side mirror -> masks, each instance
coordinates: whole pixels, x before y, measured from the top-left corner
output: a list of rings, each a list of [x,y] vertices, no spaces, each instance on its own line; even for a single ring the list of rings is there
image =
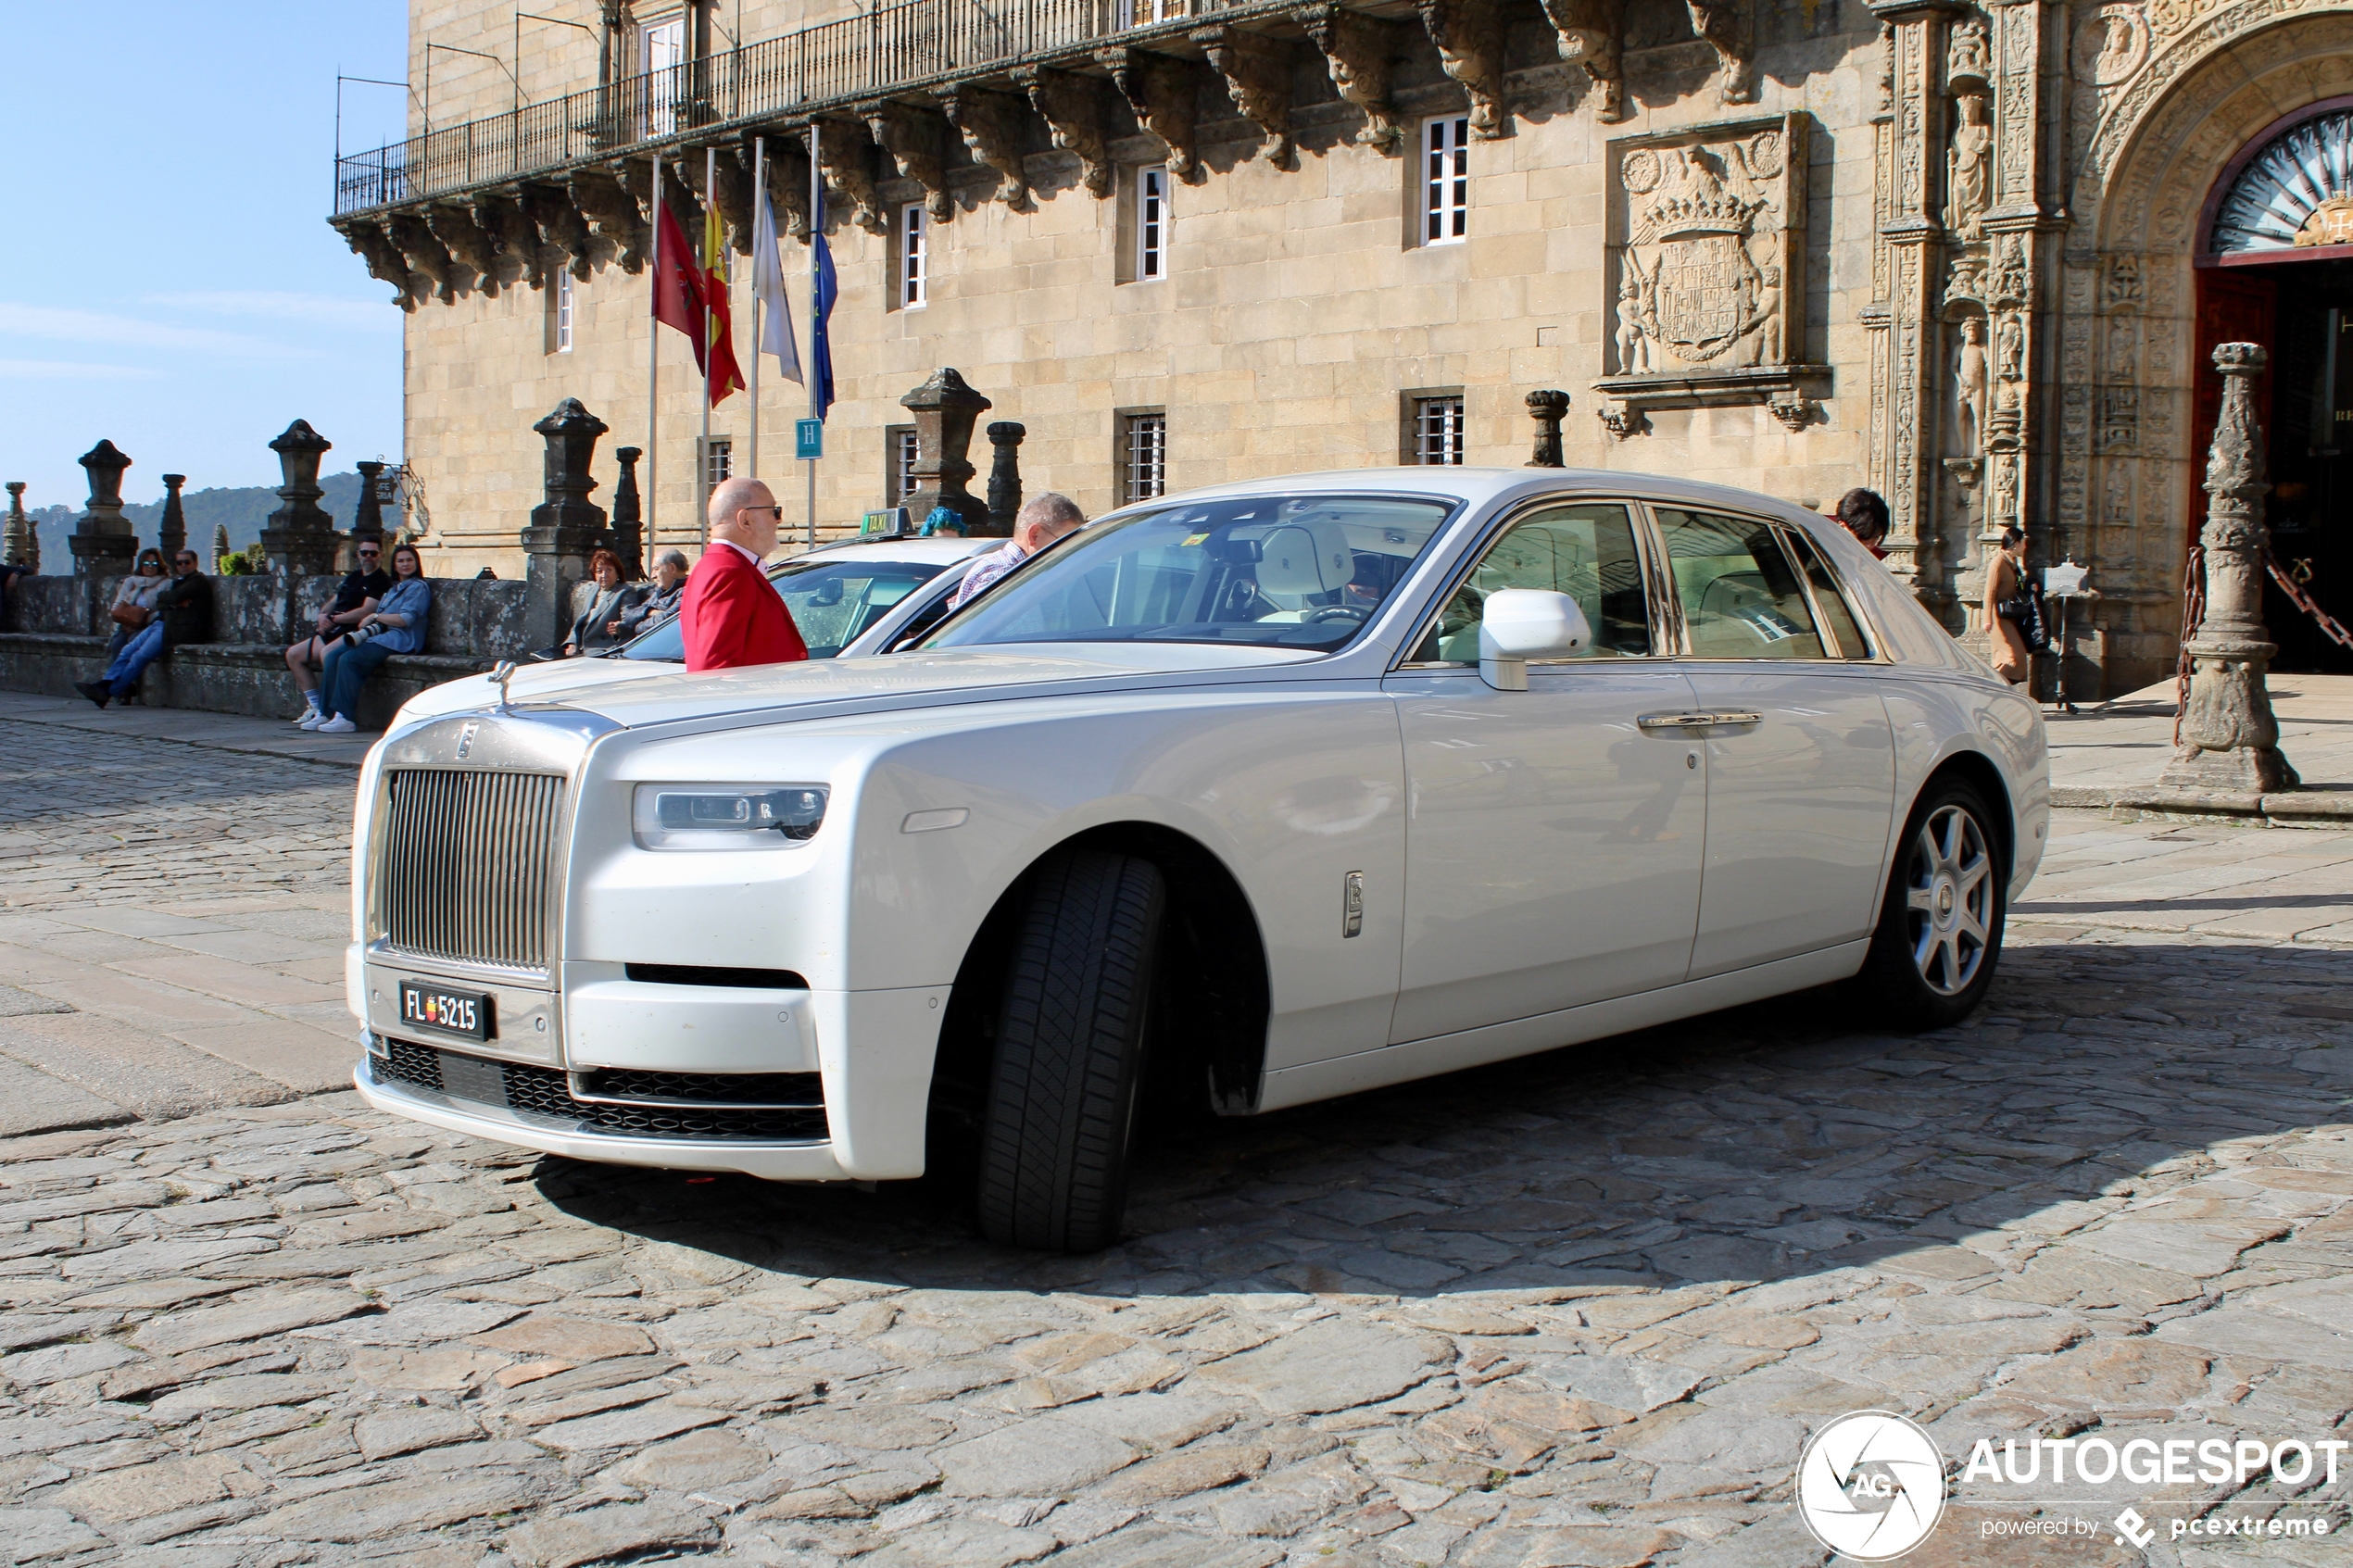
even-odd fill
[[[1572,656],[1591,646],[1591,628],[1580,608],[1570,596],[1551,590],[1504,589],[1491,593],[1484,601],[1479,635],[1479,669],[1482,679],[1497,691],[1528,690],[1527,660]]]

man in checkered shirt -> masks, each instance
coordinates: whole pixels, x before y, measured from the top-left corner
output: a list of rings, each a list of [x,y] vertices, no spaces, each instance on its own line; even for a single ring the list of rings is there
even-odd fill
[[[1002,546],[975,558],[950,599],[951,611],[975,597],[1025,559],[1085,525],[1088,521],[1078,507],[1065,495],[1047,491],[1028,500],[1019,511],[1011,539]]]

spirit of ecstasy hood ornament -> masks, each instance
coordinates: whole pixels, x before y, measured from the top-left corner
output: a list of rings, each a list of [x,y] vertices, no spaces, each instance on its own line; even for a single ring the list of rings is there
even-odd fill
[[[495,666],[489,676],[498,693],[496,711],[502,713],[510,711],[508,685],[518,667],[513,660],[501,660]]]

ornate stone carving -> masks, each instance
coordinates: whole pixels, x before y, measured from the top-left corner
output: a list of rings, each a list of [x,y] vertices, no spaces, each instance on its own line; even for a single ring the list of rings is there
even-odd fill
[[[921,183],[925,193],[925,207],[933,220],[943,222],[954,217],[955,206],[945,177],[949,128],[947,120],[940,113],[895,101],[879,101],[860,106],[860,111],[876,144],[889,154],[900,176]]]
[[[434,203],[423,209],[426,226],[457,262],[475,273],[477,286],[484,295],[496,297],[499,291],[499,281],[494,270],[495,240],[477,224],[471,207],[450,203]]]
[[[10,501],[4,532],[0,533],[0,559],[9,564],[29,566],[37,573],[39,566],[39,546],[37,531],[23,507],[22,497],[27,486],[27,482],[6,482],[6,488]]]
[[[573,588],[588,577],[588,558],[607,527],[606,514],[586,498],[597,483],[590,471],[596,443],[609,429],[575,398],[566,398],[548,415],[531,427],[544,438],[543,501],[531,511],[528,523],[521,532],[521,545],[526,555],[526,599],[531,636],[559,641],[570,621]]]
[[[1047,123],[1055,149],[1071,153],[1079,158],[1084,185],[1095,197],[1111,194],[1113,171],[1105,140],[1103,88],[1096,79],[1051,68],[1034,67],[1016,71],[1014,81],[1025,89],[1034,108]]]
[[[1393,147],[1403,135],[1390,94],[1393,65],[1404,46],[1397,26],[1331,3],[1300,7],[1291,13],[1326,59],[1330,78],[1341,97],[1365,114],[1366,122],[1354,138],[1361,144]]]
[[[1542,0],[1543,9],[1555,32],[1560,58],[1581,66],[1596,90],[1595,119],[1603,123],[1617,123],[1626,119],[1622,58],[1625,31],[1624,0]]]
[[[964,83],[937,95],[941,109],[975,159],[997,171],[1000,177],[994,196],[1011,206],[1019,207],[1027,201],[1029,194],[1025,160],[1026,107],[1021,97]]]
[[[587,221],[567,190],[556,186],[534,183],[519,187],[519,201],[535,229],[542,244],[562,253],[564,266],[577,281],[586,282],[593,272],[593,238]]]
[[[89,476],[89,495],[84,515],[78,520],[68,543],[74,558],[74,575],[86,578],[116,574],[127,571],[135,555],[136,542],[132,524],[123,516],[120,494],[123,471],[134,461],[107,440],[101,440],[78,460]]]
[[[1817,407],[1816,403],[1793,388],[1787,388],[1775,392],[1768,400],[1768,411],[1791,433],[1802,432],[1811,420]]]
[[[1723,74],[1718,100],[1725,105],[1740,105],[1756,102],[1754,54],[1754,0],[1687,0],[1694,31],[1717,51]]]
[[[765,174],[773,208],[783,215],[787,234],[805,243],[809,236],[811,176],[806,144],[798,134],[765,137]]]
[[[299,418],[268,445],[278,454],[282,468],[282,483],[277,492],[282,504],[267,517],[258,542],[273,571],[291,575],[320,575],[333,571],[339,544],[332,517],[317,504],[323,492],[317,480],[321,459],[333,445]]]
[[[875,188],[873,156],[875,150],[870,135],[844,121],[826,120],[818,138],[818,157],[826,182],[851,202],[853,221],[872,233],[881,235],[890,228]]]
[[[344,235],[350,249],[361,257],[370,275],[396,288],[394,301],[405,311],[413,312],[418,303],[416,295],[418,284],[401,253],[382,225],[368,219],[344,219],[335,220],[333,226]]]
[[[382,540],[384,533],[383,505],[387,496],[384,474],[388,465],[384,460],[358,460],[354,465],[360,479],[350,533],[353,542],[367,539]],[[173,476],[166,475],[168,485]]]
[[[165,562],[171,562],[185,546],[186,526],[182,492],[188,477],[183,474],[165,473],[161,478],[166,489],[166,497],[157,528],[157,547]],[[364,463],[359,465],[363,476],[363,499],[367,491],[366,471],[371,465]],[[378,462],[374,467],[379,470],[384,465]]]
[[[1597,419],[1612,436],[1621,441],[1643,432],[1647,427],[1647,420],[1640,405],[1604,403],[1596,403],[1594,409]]]
[[[386,232],[402,256],[413,279],[422,277],[431,287],[434,297],[446,304],[455,299],[451,256],[421,218],[404,212],[391,217],[385,222]]]
[[[1025,424],[1013,421],[997,421],[986,426],[986,433],[992,445],[992,464],[987,488],[989,531],[994,536],[1010,537],[1022,503],[1023,486],[1019,467],[1019,448],[1026,433]]]
[[[1807,119],[1789,114],[1629,138],[1611,144],[1616,195],[1610,205],[1611,364],[1594,389],[1624,403],[1686,407],[1715,403],[1766,403],[1822,370],[1797,363],[1803,338],[1803,236]]]
[[[1189,180],[1197,165],[1196,136],[1198,104],[1198,68],[1189,61],[1139,49],[1118,47],[1096,52],[1096,60],[1106,68],[1143,129],[1162,141],[1168,151],[1168,163],[1173,177]]]
[[[1290,168],[1295,161],[1290,113],[1292,92],[1293,46],[1237,27],[1224,25],[1193,31],[1188,38],[1203,48],[1210,66],[1223,77],[1235,107],[1263,132],[1262,149],[1277,167]]]
[[[471,202],[477,225],[493,239],[496,275],[503,286],[525,282],[535,291],[545,284],[541,239],[537,226],[524,211],[519,190],[509,191],[478,195]]]
[[[1529,392],[1525,399],[1529,412],[1537,426],[1528,467],[1558,469],[1565,466],[1562,440],[1561,424],[1572,399],[1565,391],[1547,389]]]
[[[1958,93],[1972,85],[1982,87],[1989,83],[1991,76],[1988,33],[1984,22],[1973,19],[1956,23],[1951,31],[1947,46],[1946,83],[1949,90]]]
[[[586,220],[593,234],[614,247],[615,259],[624,271],[634,276],[644,270],[652,249],[652,163],[646,159],[618,159],[601,168],[584,168],[571,171],[566,186],[577,209]]]
[[[2298,776],[2278,750],[2278,730],[2265,687],[2268,659],[2277,652],[2262,619],[2263,557],[2267,533],[2261,506],[2268,490],[2264,436],[2256,420],[2249,383],[2266,363],[2265,350],[2250,343],[2219,345],[2212,358],[2224,381],[2221,404],[2204,480],[2209,506],[2200,538],[2205,556],[2206,616],[2183,647],[2194,666],[2180,729],[2181,746],[2158,782],[2164,787],[2202,792],[2265,793],[2296,787]]]
[[[1983,318],[1971,314],[1962,319],[1954,355],[1952,402],[1956,445],[1952,450],[1954,456],[1974,458],[1984,452],[1990,386],[1990,372]]]
[[[2077,24],[2073,44],[2074,72],[2079,81],[2096,89],[2111,89],[2130,79],[2146,60],[2149,50],[2149,31],[2140,5],[2121,0],[2096,6]]]
[[[953,368],[943,368],[899,401],[914,414],[918,456],[912,469],[914,487],[901,501],[912,518],[925,517],[935,508],[946,507],[964,519],[968,536],[982,534],[988,524],[988,506],[966,488],[976,470],[966,456],[977,416],[993,406],[988,398],[970,387]]]
[[[1948,202],[1944,218],[1946,225],[1967,241],[1982,237],[1982,220],[1990,207],[1994,133],[1990,119],[1990,98],[1984,94],[1969,94],[1957,99],[1957,122],[1953,129],[1948,155]]]
[[[747,144],[732,147],[722,145],[712,162],[714,191],[703,193],[707,201],[714,200],[728,230],[727,245],[738,255],[750,256],[752,247],[752,195],[750,149]],[[695,161],[690,157],[686,164],[691,171]]]
[[[1463,86],[1470,100],[1470,119],[1473,134],[1479,139],[1494,140],[1508,133],[1505,75],[1506,17],[1500,0],[1416,0],[1416,8],[1447,75]]]

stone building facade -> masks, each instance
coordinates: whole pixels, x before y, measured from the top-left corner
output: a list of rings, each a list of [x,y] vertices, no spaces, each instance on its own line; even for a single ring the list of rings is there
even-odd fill
[[[1422,460],[1525,461],[1530,390],[1566,390],[1569,466],[1691,474],[1825,506],[1854,483],[1881,489],[1895,514],[1889,565],[1964,636],[1988,541],[2020,526],[2039,560],[2085,563],[2099,596],[2075,608],[2066,677],[2076,697],[2129,691],[2173,670],[2198,464],[2219,385],[2206,361],[2215,341],[2322,338],[2353,318],[2353,157],[2330,162],[2353,119],[2353,6],[2270,0],[1079,0],[603,5],[589,29],[526,24],[485,0],[413,0],[410,80],[434,82],[406,145],[345,160],[335,224],[407,310],[407,463],[427,500],[438,574],[515,566],[517,526],[537,496],[537,412],[576,395],[630,445],[647,444],[649,230],[655,161],[688,232],[698,232],[708,148],[734,247],[738,341],[747,340],[754,137],[763,142],[804,345],[810,132],[816,129],[840,293],[832,329],[837,387],[814,507],[827,534],[897,497],[907,390],[949,365],[1026,430],[1023,478],[1101,511],[1142,492],[1303,470]],[[2333,340],[2326,365],[2284,341],[2262,408],[2281,421],[2280,549],[2322,604],[2353,611],[2353,551],[2335,538]],[[665,332],[649,517],[659,541],[692,542],[707,474],[688,344]],[[806,395],[763,367],[758,464],[797,521],[805,495],[790,436]],[[751,469],[749,398],[737,395],[711,415],[734,472]],[[2295,668],[2303,618],[2283,600],[2270,616]]]

